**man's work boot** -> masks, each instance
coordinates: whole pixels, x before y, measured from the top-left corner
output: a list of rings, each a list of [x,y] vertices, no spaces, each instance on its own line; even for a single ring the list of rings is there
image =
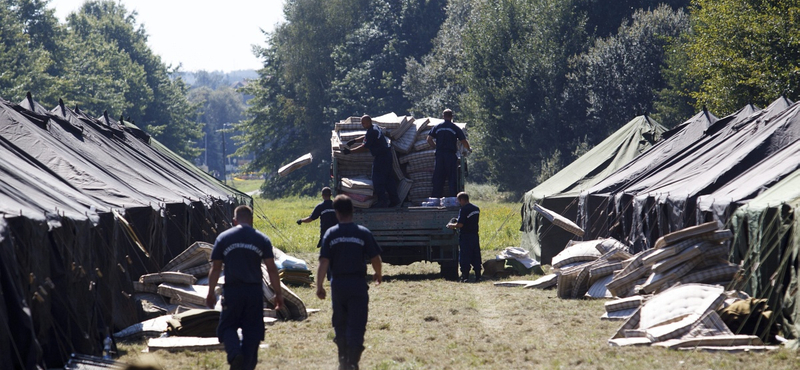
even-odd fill
[[[482,275],[480,270],[476,270],[475,275],[475,283],[482,281]]]
[[[348,349],[346,345],[343,340],[340,341],[334,340],[337,346],[338,354],[338,360],[339,365],[338,370],[348,370]]]
[[[244,358],[242,354],[241,353],[236,355],[230,364],[230,370],[240,370],[244,369],[243,362],[244,362]]]
[[[349,370],[359,370],[359,364],[360,360],[364,347],[360,346],[361,347],[348,347],[348,354],[347,358],[349,367]]]

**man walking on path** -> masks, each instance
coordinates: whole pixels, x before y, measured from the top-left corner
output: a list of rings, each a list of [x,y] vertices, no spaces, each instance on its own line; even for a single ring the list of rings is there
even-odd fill
[[[362,152],[368,149],[373,156],[372,175],[374,194],[379,199],[374,208],[393,207],[399,205],[401,201],[398,197],[397,190],[397,185],[394,178],[392,149],[389,140],[378,126],[373,125],[370,115],[364,115],[361,119],[361,125],[367,131],[364,136],[349,141],[347,146],[352,146],[359,140],[363,139],[363,144],[353,148],[344,148],[342,153],[346,155],[352,153],[357,153]]]
[[[380,256],[381,250],[368,228],[353,223],[353,205],[351,199],[344,195],[339,195],[334,199],[333,204],[339,223],[328,230],[323,238],[319,260],[318,276],[324,274],[330,266],[331,278],[332,324],[335,334],[334,341],[337,345],[340,370],[357,369],[364,348],[363,343],[368,319],[369,287],[365,279],[366,272],[365,259],[369,259],[374,271],[373,280],[376,284],[382,283],[382,261]],[[317,297],[323,300],[326,296],[322,279],[316,279]]]
[[[480,211],[478,207],[470,203],[469,196],[466,192],[462,192],[457,195],[457,200],[461,206],[457,221],[446,226],[450,229],[460,229],[459,238],[459,248],[460,246],[459,261],[462,275],[460,281],[464,283],[469,281],[470,264],[475,272],[475,282],[481,281],[481,256],[479,238],[479,221]]]
[[[322,238],[327,230],[338,223],[333,206],[333,201],[331,200],[332,192],[329,187],[324,187],[321,192],[321,194],[323,201],[316,205],[310,216],[297,220],[298,225],[311,222],[319,218],[320,220],[320,236],[318,241],[317,248],[321,247]]]
[[[214,292],[224,264],[225,268],[225,282],[223,288],[222,308],[217,333],[219,340],[224,344],[227,355],[227,360],[232,369],[253,370],[257,363],[257,355],[259,344],[264,338],[262,274],[261,263],[266,265],[271,285],[275,293],[275,309],[279,310],[284,305],[281,284],[275,263],[270,239],[264,234],[252,227],[254,213],[250,207],[242,205],[234,210],[233,227],[223,232],[217,238],[211,253],[212,266],[209,273],[208,292],[205,304],[212,309],[216,303],[216,297]],[[238,328],[242,330],[241,342],[237,333]]]
[[[432,183],[433,189],[430,197],[441,198],[443,195],[443,187],[446,178],[448,180],[450,193],[449,196],[453,196],[457,191],[458,173],[457,143],[461,142],[464,147],[467,151],[471,152],[470,144],[466,139],[464,132],[452,122],[453,116],[453,112],[449,109],[445,109],[442,115],[444,122],[437,125],[431,130],[427,137],[427,141],[429,145],[435,148],[435,162]]]

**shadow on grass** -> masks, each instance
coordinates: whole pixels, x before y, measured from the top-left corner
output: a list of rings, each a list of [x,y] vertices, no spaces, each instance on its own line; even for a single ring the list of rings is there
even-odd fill
[[[398,281],[416,281],[439,280],[444,280],[440,273],[400,273],[402,274],[388,275],[383,275],[383,282]]]

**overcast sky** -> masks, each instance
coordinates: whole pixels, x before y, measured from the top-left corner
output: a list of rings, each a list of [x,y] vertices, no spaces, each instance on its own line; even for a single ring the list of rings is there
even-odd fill
[[[129,13],[134,10],[138,13],[136,19],[138,24],[143,25],[148,35],[148,44],[155,53],[161,56],[164,63],[175,65],[182,63],[182,71],[194,71],[198,70],[230,72],[234,70],[259,69],[261,64],[258,58],[253,55],[251,45],[266,46],[265,37],[260,30],[271,31],[275,24],[283,20],[283,0],[120,0]],[[55,8],[57,17],[63,22],[68,14],[78,9],[86,0],[50,0],[49,8]]]

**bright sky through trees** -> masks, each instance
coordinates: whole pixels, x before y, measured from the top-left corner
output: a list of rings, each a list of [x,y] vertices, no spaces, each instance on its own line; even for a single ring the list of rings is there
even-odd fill
[[[283,0],[226,0],[222,1],[202,0],[120,0],[127,10],[137,12],[137,23],[143,25],[148,35],[148,43],[154,52],[162,57],[163,62],[176,66],[181,62],[183,71],[194,71],[198,70],[230,72],[234,70],[259,69],[261,64],[257,57],[253,55],[251,45],[265,45],[265,37],[260,30],[271,31],[275,24],[283,20]],[[57,17],[63,22],[68,14],[79,9],[85,0],[50,0],[49,8],[55,8]]]

